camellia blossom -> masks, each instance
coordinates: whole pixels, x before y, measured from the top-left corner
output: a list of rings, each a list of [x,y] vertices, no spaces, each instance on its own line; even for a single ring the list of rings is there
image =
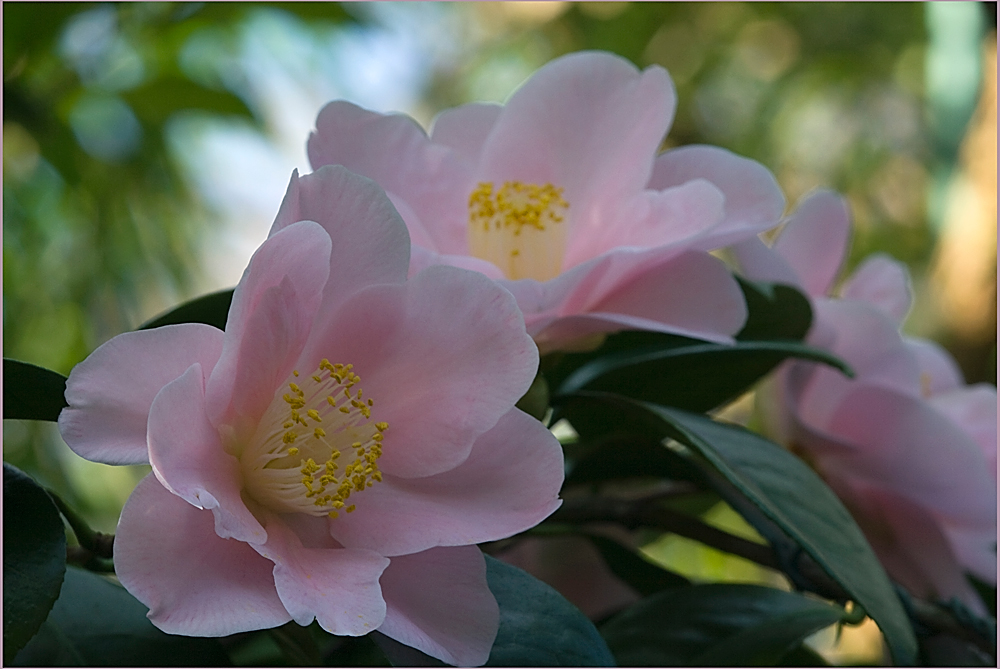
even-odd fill
[[[938,345],[929,341],[901,336],[899,329],[911,305],[907,268],[886,256],[874,255],[861,264],[840,288],[839,299],[827,297],[846,252],[850,225],[848,210],[841,197],[822,190],[805,199],[770,249],[758,240],[741,243],[735,254],[750,278],[796,284],[811,297],[815,318],[807,342],[835,354],[849,364],[856,374],[853,380],[826,366],[797,361],[785,364],[759,396],[770,431],[814,466],[852,512],[890,575],[914,594],[926,597],[959,598],[980,612],[985,609],[963,575],[968,572],[987,583],[996,584],[997,401],[996,388],[988,384],[966,385],[953,359]]]
[[[778,223],[785,200],[774,178],[762,165],[713,146],[689,146],[656,155],[672,120],[676,104],[673,84],[665,70],[655,65],[641,72],[625,59],[603,52],[579,52],[556,59],[539,70],[503,105],[474,103],[444,111],[436,118],[429,136],[409,116],[376,114],[345,101],[332,101],[321,110],[307,149],[313,168],[338,163],[381,184],[401,214],[414,242],[410,273],[438,263],[474,269],[498,280],[516,296],[530,333],[543,351],[583,346],[608,332],[632,328],[668,332],[714,341],[729,341],[747,319],[742,291],[724,265],[707,252],[750,237]]]
[[[115,542],[116,573],[124,586],[150,609],[149,618],[165,632],[193,636],[216,636],[315,620],[329,633],[355,636],[376,630],[456,666],[485,663],[499,626],[498,607],[486,584],[485,561],[476,543],[503,538],[533,526],[557,508],[563,470],[561,447],[545,426],[512,406],[531,384],[539,360],[511,294],[480,274],[451,267],[432,267],[407,280],[410,251],[406,227],[377,185],[340,167],[326,167],[307,177],[294,175],[269,236],[254,255],[234,294],[225,331],[201,324],[176,325],[118,335],[97,349],[70,374],[59,426],[67,445],[85,458],[111,464],[150,462],[154,474],[141,480],[122,511]]]

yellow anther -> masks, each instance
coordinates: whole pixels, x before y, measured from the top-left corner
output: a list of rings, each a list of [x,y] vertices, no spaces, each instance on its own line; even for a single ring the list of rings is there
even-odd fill
[[[320,383],[322,380],[322,378],[318,375],[312,375],[312,377],[311,377],[316,383]]]
[[[300,376],[299,375],[299,372],[297,370],[293,370],[292,374],[296,377]]]
[[[302,392],[300,388],[296,383],[292,382],[293,383],[289,383],[289,387],[294,393],[298,394]]]
[[[316,409],[307,409],[307,415],[312,419],[317,422],[321,422],[322,420],[319,413]]]
[[[351,505],[345,509],[346,513],[351,513],[356,509],[356,505],[353,504]]]
[[[299,453],[299,449],[296,447],[292,447],[288,449],[288,454],[292,456],[296,455]]]
[[[333,510],[328,513],[328,516],[331,518],[337,518],[339,515],[337,511]]]
[[[291,431],[284,433],[283,439],[283,443],[289,444],[294,443],[297,437],[297,434]]]
[[[326,432],[321,428],[315,428],[314,433],[315,439],[319,439],[326,436]]]
[[[349,407],[345,406],[339,407],[339,411],[347,415],[350,411]]]
[[[326,400],[329,405],[332,406],[336,406],[336,402],[332,396],[327,396]]]
[[[376,429],[380,432],[381,432],[385,431],[388,427],[388,423],[386,422],[379,422],[375,423],[375,425]]]

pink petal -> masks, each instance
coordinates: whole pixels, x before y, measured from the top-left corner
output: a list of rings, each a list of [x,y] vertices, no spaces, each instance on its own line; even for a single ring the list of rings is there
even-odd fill
[[[567,249],[563,267],[571,267],[618,247],[635,247],[639,248],[668,247],[682,249],[693,245],[712,231],[722,218],[724,199],[722,193],[712,184],[701,178],[660,192],[644,191],[622,205],[618,211],[607,214],[609,220],[593,220],[594,227],[587,230],[577,227]]]
[[[759,163],[714,146],[691,145],[667,151],[656,158],[647,188],[659,190],[676,187],[695,179],[705,179],[721,190],[725,199],[724,220],[698,243],[698,249],[713,250],[753,236],[777,224],[784,212],[785,198],[775,178],[768,169]]]
[[[229,314],[222,354],[207,383],[206,400],[210,418],[215,426],[230,425],[237,431],[237,438],[249,438],[258,419],[273,399],[275,392],[288,376],[310,332],[330,270],[330,235],[315,222],[302,221],[273,233],[254,254],[235,292]]]
[[[476,546],[434,548],[417,554],[393,557],[381,580],[387,608],[385,621],[379,631],[396,640],[450,664],[461,667],[480,666],[487,661],[499,627],[499,608],[487,585],[485,560]]]
[[[407,202],[426,225],[435,240],[437,249],[446,253],[461,253],[464,249],[469,195],[475,185],[472,174],[455,153],[448,147],[432,143],[415,120],[403,115],[383,115],[363,109],[345,101],[340,100],[329,103],[322,109],[317,119],[317,129],[308,139],[308,152],[312,166],[317,170],[324,165],[341,165],[376,182],[389,193]]]
[[[409,237],[399,215],[379,185],[340,166],[319,167],[313,174],[300,177],[297,173],[293,174],[283,201],[271,230],[270,236],[297,222],[307,220],[319,223],[330,237],[332,245],[328,283],[334,288],[324,296],[323,310],[335,308],[336,303],[357,290],[373,283],[397,283],[405,280],[409,254]]]
[[[972,386],[957,388],[932,396],[928,402],[947,417],[969,437],[977,443],[987,462],[987,468],[996,480],[997,448],[997,394],[996,387],[989,384],[976,384]]]
[[[315,619],[325,631],[336,635],[361,636],[379,627],[385,618],[386,607],[378,580],[389,564],[389,560],[370,551],[338,548],[330,549],[305,548],[298,536],[279,519],[273,517],[268,523],[268,540],[266,544],[253,546],[261,555],[274,562],[274,582],[281,601],[297,624],[307,626]]]
[[[451,469],[466,458],[476,437],[494,426],[531,384],[538,364],[537,349],[524,329],[522,316],[510,294],[482,275],[449,267],[429,267],[404,285],[372,286],[349,299],[313,337],[301,360],[316,365],[324,356],[335,363],[353,364],[365,396],[374,400],[372,420],[388,422],[384,454],[378,463],[385,473],[406,477],[427,476]]]
[[[194,363],[200,363],[206,371],[213,368],[222,350],[223,333],[215,328],[200,324],[182,324],[121,334],[104,343],[73,369],[67,382],[65,396],[69,406],[61,412],[58,422],[61,435],[73,451],[86,459],[109,464],[135,464],[148,462],[146,433],[149,410],[154,398],[163,386],[178,377]]]
[[[839,476],[868,481],[873,485],[890,490],[933,512],[939,517],[960,525],[996,527],[996,479],[987,469],[980,447],[943,415],[921,400],[881,387],[863,386],[855,389],[841,402],[827,428],[833,435],[860,446],[855,456],[841,458],[836,467]]]
[[[997,579],[997,534],[996,527],[974,527],[970,528],[946,525],[944,529],[960,564],[968,571],[981,580],[992,585],[996,585]]]
[[[467,459],[452,470],[424,478],[399,478],[387,475],[382,482],[358,494],[356,512],[341,515],[330,523],[331,534],[344,546],[370,549],[389,556],[419,552],[435,546],[473,544],[505,538],[535,525],[559,507],[558,492],[563,480],[563,455],[559,443],[539,421],[513,408],[489,431],[477,439]]]
[[[928,340],[908,337],[904,337],[904,343],[916,358],[920,367],[921,381],[921,391],[926,396],[930,396],[964,386],[964,379],[961,371],[955,361],[945,349],[935,342]]]
[[[454,255],[442,254],[414,245],[411,249],[411,255],[409,275],[412,277],[429,267],[437,265],[447,265],[478,272],[494,280],[499,280],[504,278],[503,272],[491,262],[467,255]]]
[[[985,613],[980,600],[965,579],[960,566],[938,522],[925,509],[890,491],[873,486],[860,486],[849,490],[840,491],[883,565],[891,577],[914,595],[925,598],[948,599],[955,596],[976,610]]]
[[[495,556],[505,562],[522,569],[551,586],[558,591],[592,620],[600,620],[637,602],[641,597],[635,590],[611,572],[598,551],[588,539],[579,536],[529,537],[520,540],[515,546]]]
[[[452,148],[472,166],[478,163],[482,147],[504,106],[493,103],[472,103],[444,110],[435,117],[431,127],[431,139],[434,143]]]
[[[699,338],[715,340],[737,334],[747,319],[746,303],[740,287],[723,263],[715,257],[703,252],[687,252],[633,277],[591,307],[592,312],[614,313],[644,318],[663,324],[665,331],[683,330],[688,333],[696,333]]]
[[[851,276],[841,288],[841,298],[846,299],[856,299],[865,301],[879,308],[898,324],[902,324],[911,306],[912,297],[908,272],[905,265],[885,255],[880,254],[869,257],[857,267]]]
[[[196,363],[177,379],[165,386],[155,398],[150,411],[148,434],[150,462],[158,479],[171,492],[196,507],[213,510],[218,537],[262,544],[267,538],[266,532],[241,499],[242,480],[239,463],[235,457],[225,451],[218,433],[205,414],[203,380],[200,365]]]
[[[150,609],[148,616],[155,625],[167,633],[189,636],[221,636],[282,625],[292,619],[277,596],[272,575],[273,564],[256,553],[249,545],[233,539],[222,539],[214,532],[212,514],[196,508],[164,489],[152,474],[140,482],[124,506],[115,537],[115,573],[126,589]]]
[[[811,194],[801,201],[796,210],[788,220],[773,248],[782,255],[797,274],[805,291],[811,296],[825,296],[829,290],[847,251],[851,224],[849,211],[843,198],[831,191],[819,190]]]
[[[781,255],[758,238],[751,238],[730,247],[735,261],[744,277],[753,281],[777,283],[788,285],[801,289],[800,281],[798,275]]]
[[[649,178],[655,151],[664,137],[674,114],[676,96],[667,72],[656,65],[640,73],[633,64],[623,58],[602,52],[578,52],[558,58],[537,71],[507,102],[483,148],[480,176],[484,181],[501,182],[512,180],[565,187],[564,197],[569,203],[570,235],[588,234],[593,227],[615,214],[620,201],[642,191]]]

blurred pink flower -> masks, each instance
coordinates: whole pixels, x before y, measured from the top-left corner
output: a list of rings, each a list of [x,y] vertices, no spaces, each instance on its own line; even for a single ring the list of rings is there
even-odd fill
[[[759,396],[771,432],[812,464],[848,506],[891,576],[917,596],[956,597],[982,611],[982,606],[962,573],[967,572],[988,583],[996,584],[997,408],[996,388],[988,384],[966,385],[953,359],[934,342],[902,336],[899,330],[912,302],[906,266],[880,254],[867,258],[841,286],[838,299],[827,297],[847,250],[850,222],[845,201],[834,193],[821,191],[805,199],[789,220],[771,249],[754,239],[736,248],[736,256],[750,278],[796,284],[811,296],[815,319],[807,342],[843,358],[857,374],[853,380],[828,367],[802,362],[786,363]]]
[[[558,58],[537,71],[504,105],[477,103],[446,110],[435,119],[430,137],[409,116],[376,114],[342,100],[329,103],[320,113],[307,147],[313,167],[338,163],[381,184],[407,223],[414,243],[410,273],[438,263],[475,269],[499,281],[516,296],[530,333],[543,351],[585,345],[601,334],[624,329],[655,330],[726,342],[745,322],[746,308],[740,289],[723,264],[706,252],[748,238],[778,223],[785,201],[772,175],[760,164],[711,146],[689,146],[657,154],[675,111],[675,89],[666,71],[654,65],[641,72],[625,59],[602,52],[580,52]]]
[[[68,445],[85,458],[112,464],[150,462],[154,474],[141,481],[123,509],[115,542],[116,573],[127,589],[151,609],[148,617],[165,632],[195,636],[218,636],[316,619],[329,633],[354,636],[376,630],[454,665],[484,664],[498,629],[498,607],[486,584],[484,559],[476,543],[505,537],[535,525],[557,508],[563,469],[560,445],[541,424],[512,406],[531,384],[539,359],[512,296],[478,273],[434,266],[408,280],[409,241],[404,224],[376,184],[336,166],[302,178],[294,175],[268,239],[254,255],[235,292],[225,332],[200,324],[175,325],[115,336],[71,372],[59,426]]]

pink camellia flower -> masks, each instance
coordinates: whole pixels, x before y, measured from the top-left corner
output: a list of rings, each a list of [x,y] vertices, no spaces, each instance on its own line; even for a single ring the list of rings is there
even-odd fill
[[[516,296],[530,333],[543,351],[585,345],[604,333],[626,329],[666,331],[715,341],[729,341],[745,322],[746,310],[741,290],[723,264],[706,252],[750,237],[778,223],[785,201],[772,175],[759,164],[714,147],[690,146],[657,154],[675,111],[675,91],[666,70],[653,66],[641,72],[625,59],[602,52],[579,52],[556,59],[536,72],[504,105],[474,103],[444,111],[435,120],[429,136],[409,116],[376,114],[342,100],[329,103],[320,113],[307,147],[313,168],[337,163],[379,182],[399,210],[414,240],[411,273],[433,264],[448,264],[474,269],[498,280]]]
[[[116,574],[128,590],[150,608],[149,617],[162,631],[193,636],[216,636],[315,620],[332,634],[357,636],[376,630],[456,666],[485,663],[498,628],[498,607],[486,584],[484,558],[475,543],[506,537],[536,524],[557,508],[563,469],[560,445],[544,426],[512,406],[532,382],[539,358],[512,297],[485,276],[452,267],[431,267],[408,280],[409,241],[405,226],[377,185],[338,166],[292,179],[268,239],[257,250],[236,289],[224,332],[206,325],[185,324],[123,334],[107,342],[71,372],[59,428],[69,447],[87,459],[114,464],[150,462],[154,472],[139,484],[123,509],[115,541]]]
[[[915,595],[959,599],[983,612],[983,606],[963,575],[965,571],[988,583],[996,584],[997,408],[996,388],[988,384],[966,385],[952,358],[934,342],[901,336],[899,330],[912,301],[905,266],[879,254],[864,261],[840,288],[839,299],[826,298],[846,252],[851,221],[844,201],[834,193],[820,191],[807,198],[789,220],[771,249],[754,239],[738,246],[736,256],[750,278],[795,284],[811,296],[815,320],[807,341],[844,359],[857,374],[853,380],[828,367],[802,362],[786,363],[759,396],[770,431],[812,464],[850,509],[890,575]]]

